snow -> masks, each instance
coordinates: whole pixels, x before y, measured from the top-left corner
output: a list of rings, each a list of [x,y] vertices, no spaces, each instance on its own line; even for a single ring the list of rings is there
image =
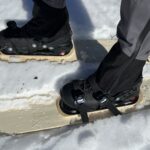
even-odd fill
[[[31,133],[23,135],[10,135],[0,134],[0,150],[78,150],[120,150],[150,150],[150,110],[144,110],[144,111],[97,121],[92,124],[89,124],[84,126],[68,127],[55,130],[45,131],[35,133]],[[0,62],[0,70],[1,74],[0,83],[0,111],[4,111],[18,109],[29,109],[31,105],[35,103],[42,104],[52,103],[49,101],[50,95],[52,98],[57,96],[58,92],[62,85],[71,80],[77,78],[84,78],[95,71],[98,65],[97,63],[88,63],[78,62],[62,64],[43,62],[38,63],[33,61],[25,64],[17,64],[2,62]],[[71,19],[70,19],[74,34],[74,38],[111,39],[116,35],[116,26],[119,20],[119,12],[120,0],[97,0],[93,1],[89,0],[68,0],[68,6]],[[12,0],[14,1],[6,0],[4,1],[0,0],[0,29],[5,29],[5,20],[15,19],[21,26],[24,21],[30,19],[31,16],[32,0]],[[148,78],[150,74],[150,66],[146,64],[144,71],[144,77]]]
[[[59,91],[62,86],[66,83],[74,79],[83,78],[87,77],[95,71],[98,65],[98,64],[94,63],[90,63],[78,62],[60,64],[58,63],[54,63],[46,61],[41,62],[31,61],[32,62],[22,63],[14,63],[0,62],[0,70],[1,74],[0,83],[0,112],[9,110],[14,109],[29,109],[31,104],[44,104],[42,105],[50,104],[56,99],[59,95]]]
[[[68,6],[70,14],[70,18],[75,36],[77,38],[83,38],[88,39],[86,38],[103,39],[112,39],[116,34],[116,27],[120,18],[120,13],[119,9],[121,0],[93,0],[95,1],[87,0],[80,0],[70,1],[68,0]]]

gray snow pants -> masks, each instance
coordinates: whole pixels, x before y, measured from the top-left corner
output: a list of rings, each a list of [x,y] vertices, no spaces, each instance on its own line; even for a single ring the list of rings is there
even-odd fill
[[[131,56],[135,50],[136,48],[137,43],[140,36],[140,35],[150,19],[150,1],[148,0],[122,0],[121,9],[121,19],[119,24],[118,25],[117,36],[118,34],[119,41],[121,45],[123,51],[126,55]],[[146,60],[148,57],[150,53],[150,32],[147,32],[143,42],[142,42],[141,46],[137,59],[142,60]]]

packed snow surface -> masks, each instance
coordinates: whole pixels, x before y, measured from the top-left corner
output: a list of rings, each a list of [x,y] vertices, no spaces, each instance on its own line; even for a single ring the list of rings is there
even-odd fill
[[[12,136],[1,134],[0,137],[0,150],[74,150],[139,150],[150,150],[150,110],[146,110],[140,112],[112,118],[96,121],[95,123],[86,125],[81,127],[70,127],[49,131],[45,131],[36,133],[32,133],[24,135]],[[0,111],[6,111],[8,108],[12,109],[16,108],[19,109],[28,108],[30,103],[49,103],[48,97],[57,95],[60,88],[63,84],[77,77],[84,78],[93,72],[99,64],[92,64],[77,62],[74,63],[60,64],[45,62],[38,63],[34,62],[29,62],[25,65],[19,64],[9,64],[5,62],[0,62],[0,70],[1,74],[0,83]],[[98,39],[105,38],[110,39],[114,37],[116,33],[116,26],[119,20],[119,12],[120,0],[68,0],[68,6],[70,14],[70,21],[76,38],[93,38]],[[0,0],[0,29],[5,29],[5,21],[15,19],[22,26],[23,22],[31,18],[32,0]],[[144,76],[149,78],[149,66],[147,65],[144,70]],[[27,104],[25,96],[30,99]],[[51,91],[56,94],[51,95]],[[20,101],[15,101],[16,97]],[[36,101],[42,98],[44,98],[40,101]]]
[[[62,86],[66,83],[74,79],[83,78],[83,79],[94,72],[96,69],[98,65],[94,63],[88,63],[78,62],[59,64],[61,63],[54,63],[46,61],[41,62],[31,61],[32,62],[20,63],[14,63],[0,62],[0,70],[1,74],[0,81],[0,111],[5,111],[13,109],[26,109],[30,108],[30,105],[35,104],[42,104],[46,105],[52,103],[59,95],[59,91]]]

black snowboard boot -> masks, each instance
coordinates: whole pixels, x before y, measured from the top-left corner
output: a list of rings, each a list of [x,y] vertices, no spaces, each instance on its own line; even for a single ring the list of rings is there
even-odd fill
[[[138,84],[130,89],[125,91],[120,92],[114,95],[111,95],[100,90],[100,89],[95,81],[94,77],[91,77],[85,80],[77,80],[70,83],[64,86],[61,90],[61,96],[62,98],[60,102],[60,106],[63,112],[70,115],[79,114],[81,114],[83,122],[88,122],[87,112],[92,112],[98,110],[105,109],[109,109],[112,113],[114,115],[120,115],[121,113],[117,108],[117,107],[129,105],[133,104],[137,102],[139,98],[140,86],[140,84]]]
[[[90,112],[102,109],[108,109],[113,113],[111,114],[117,115],[121,114],[117,108],[118,107],[133,104],[137,102],[139,97],[140,87],[142,80],[142,72],[145,61],[142,61],[131,58],[122,53],[120,48],[119,43],[118,43],[113,46],[113,47],[109,53],[102,62],[99,68],[96,73],[87,79],[85,80],[79,80],[71,82],[64,86],[61,90],[62,101],[61,101],[60,105],[63,111],[68,114],[76,114],[80,113],[84,122],[88,122],[87,112]]]
[[[72,48],[72,43],[71,38],[72,34],[69,23],[69,17],[68,12],[66,7],[61,9],[54,8],[47,5],[47,4],[40,0],[34,0],[33,18],[23,26],[21,27],[17,27],[16,23],[13,21],[8,22],[7,25],[8,27],[4,30],[0,32],[0,47],[1,51],[5,54],[12,55],[45,55],[62,56],[68,54]]]
[[[89,78],[85,80],[76,80],[72,82],[65,85],[61,90],[61,95],[62,99],[60,104],[63,111],[68,114],[77,114],[83,111],[84,112],[90,112],[102,109],[106,109],[107,108],[111,110],[114,115],[116,115],[121,114],[113,107],[116,107],[128,105],[136,103],[139,97],[140,87],[141,82],[140,82],[135,86],[128,90],[120,92],[114,95],[110,95],[107,93],[102,92],[95,81],[95,77],[89,77]]]

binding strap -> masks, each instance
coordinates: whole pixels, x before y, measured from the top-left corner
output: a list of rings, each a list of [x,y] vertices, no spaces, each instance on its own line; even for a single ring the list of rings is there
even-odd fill
[[[109,97],[108,96],[104,96],[102,99],[98,99],[99,103],[99,108],[104,108],[109,109],[111,113],[115,116],[120,115],[122,114],[111,101]],[[85,108],[84,110],[84,106],[83,106],[86,100],[85,101],[83,97],[78,97],[78,98],[75,102],[75,104],[81,116],[82,122],[84,123],[88,123],[89,121],[88,112]],[[89,77],[87,81],[88,81],[92,89],[92,91],[96,92],[99,91],[100,91],[100,89],[95,80],[94,76],[90,76],[92,77]],[[74,84],[74,88],[78,88],[76,89],[80,88],[78,86],[79,82],[76,86],[76,84]],[[92,96],[89,96],[89,100],[91,97]]]
[[[81,116],[82,122],[86,124],[87,123],[89,123],[89,119],[87,111],[85,111],[80,107],[78,107],[78,111],[79,111]],[[80,110],[80,108],[81,108],[81,109]]]
[[[100,107],[102,107],[108,109],[109,109],[110,112],[115,116],[122,115],[122,114],[110,100],[109,98],[105,97],[101,99],[99,103]],[[84,100],[82,99],[77,101],[76,102],[77,110],[78,110],[81,116],[82,122],[85,123],[89,123],[89,120],[88,113],[82,106],[83,103],[84,105]]]
[[[108,108],[110,111],[114,116],[121,115],[122,114],[117,108],[110,100],[109,98],[105,97],[101,99],[100,102],[100,106]]]

